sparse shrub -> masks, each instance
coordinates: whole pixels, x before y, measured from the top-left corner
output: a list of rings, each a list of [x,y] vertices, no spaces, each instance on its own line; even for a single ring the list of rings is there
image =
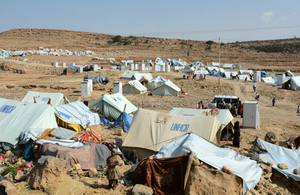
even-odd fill
[[[187,45],[187,42],[185,41],[181,41],[180,44],[183,45]]]
[[[112,37],[112,43],[121,42],[122,38],[120,35],[116,35],[118,36]]]
[[[207,45],[211,45],[214,44],[214,41],[210,40],[206,42]]]

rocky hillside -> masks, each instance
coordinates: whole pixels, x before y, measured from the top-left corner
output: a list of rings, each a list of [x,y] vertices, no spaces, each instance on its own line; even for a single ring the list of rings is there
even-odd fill
[[[219,61],[219,44],[212,41],[202,41],[160,38],[140,37],[132,36],[124,37],[106,34],[85,32],[62,30],[40,29],[14,29],[0,33],[0,47],[9,50],[23,50],[38,49],[38,47],[45,47],[61,49],[66,49],[74,51],[83,50],[92,50],[100,57],[106,52],[120,53],[117,56],[113,56],[117,61],[130,58],[136,61],[140,61],[148,59],[155,59],[157,56],[165,59],[181,59],[191,63],[195,61],[200,61],[210,63]],[[221,58],[220,60],[222,64],[226,63],[241,64],[248,68],[264,70],[276,72],[282,72],[289,69],[293,72],[298,72],[299,58],[298,54],[300,46],[299,39],[287,39],[285,40],[261,41],[254,41],[231,43],[221,43]],[[136,55],[120,55],[125,52],[131,51]]]

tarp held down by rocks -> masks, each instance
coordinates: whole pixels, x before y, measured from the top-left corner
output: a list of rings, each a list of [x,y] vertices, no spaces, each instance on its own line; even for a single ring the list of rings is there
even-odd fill
[[[94,85],[95,84],[101,84],[108,83],[109,81],[107,77],[103,77],[100,75],[99,75],[96,77],[91,76],[91,75],[88,74],[84,76],[84,79],[92,79]]]
[[[193,133],[189,134],[186,134],[164,145],[158,153],[154,158],[163,158],[172,157],[184,154],[188,152],[192,151],[198,159],[220,170],[225,166],[234,171],[234,174],[240,177],[244,180],[243,193],[244,194],[252,188],[254,188],[261,178],[262,170],[256,162],[245,156],[237,154],[234,150],[227,148],[220,148],[209,142],[197,135]]]
[[[133,173],[133,177],[135,181],[141,184],[151,187],[153,190],[154,194],[184,194],[192,162],[193,156],[194,156],[193,152],[182,155],[170,158],[156,159],[145,159],[141,161]]]
[[[89,108],[83,103],[80,101],[76,101],[71,103],[55,107],[63,116],[76,123],[80,125],[84,128],[88,126],[89,125],[95,125],[100,124],[100,118],[98,114],[96,113],[91,112]],[[67,117],[68,115],[69,117],[69,118]]]
[[[298,150],[294,150],[275,145],[268,142],[262,140],[258,138],[257,141],[260,146],[264,149],[268,151],[267,153],[263,154],[259,154],[260,158],[266,159],[265,160],[265,162],[271,161],[275,164],[272,167],[287,177],[290,177],[297,181],[300,181],[300,175],[297,175],[293,173],[294,169],[300,169],[300,151],[299,147]],[[289,168],[284,170],[277,167],[278,164],[281,164],[279,163],[285,163],[288,167]]]

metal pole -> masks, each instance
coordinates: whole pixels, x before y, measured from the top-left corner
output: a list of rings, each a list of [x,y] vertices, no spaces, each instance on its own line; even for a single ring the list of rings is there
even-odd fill
[[[219,39],[219,65],[221,68],[220,59],[220,36]],[[218,82],[219,94],[220,92],[220,77],[218,77]],[[220,76],[220,75],[219,74],[219,76]]]

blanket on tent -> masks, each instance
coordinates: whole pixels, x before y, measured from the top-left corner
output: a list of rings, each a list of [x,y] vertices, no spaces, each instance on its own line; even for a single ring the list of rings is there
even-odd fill
[[[47,143],[43,143],[40,147],[38,154],[39,154],[39,158],[42,156],[53,156],[57,158],[61,158],[66,160],[66,167],[68,170],[72,169],[73,165],[76,164],[80,164],[83,170],[87,170],[92,168],[96,168],[98,166],[103,166],[103,168],[106,164],[106,160],[111,154],[110,150],[104,145],[98,144],[91,144],[78,148],[72,148],[64,146],[60,146],[55,144]]]
[[[193,152],[179,156],[170,158],[156,159],[145,159],[141,161],[133,173],[133,177],[136,182],[150,187],[153,189],[153,193],[162,195],[165,194],[184,194],[186,184],[189,174],[193,156],[194,156]]]

